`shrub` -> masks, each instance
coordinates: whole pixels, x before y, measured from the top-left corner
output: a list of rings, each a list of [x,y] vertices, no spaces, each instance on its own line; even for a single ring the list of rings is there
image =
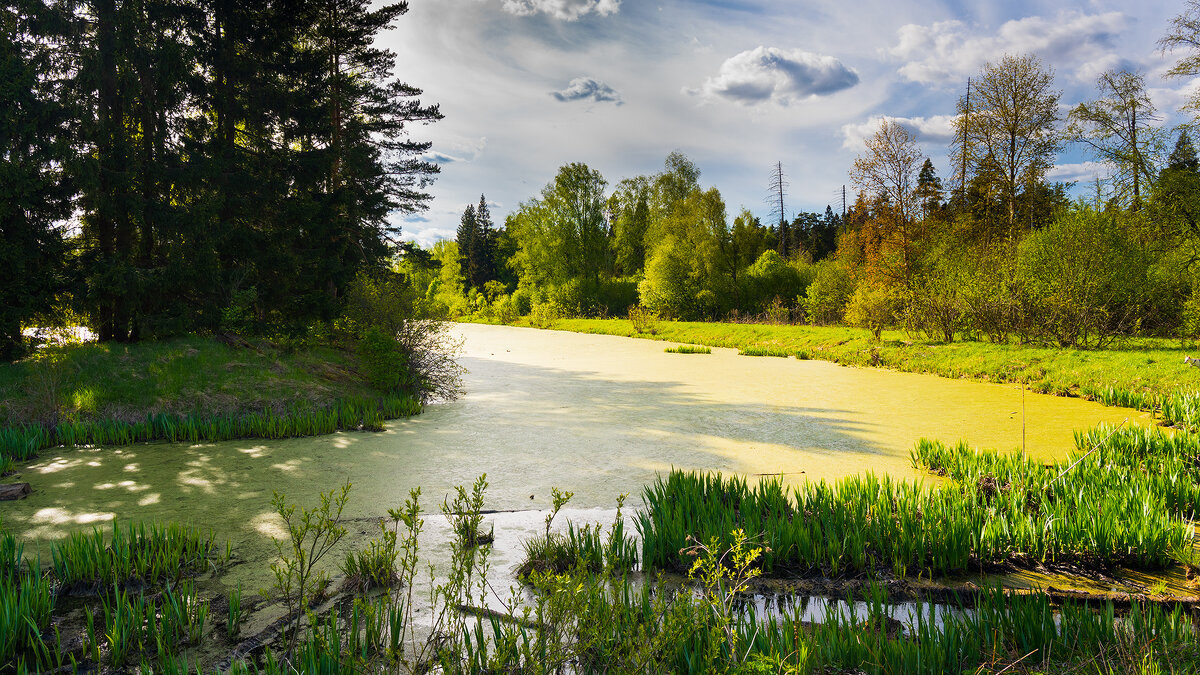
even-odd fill
[[[652,335],[657,334],[659,327],[659,315],[655,312],[643,306],[639,305],[629,309],[628,314],[629,319],[635,332],[639,334],[647,333]]]
[[[533,307],[529,315],[530,325],[536,328],[543,329],[549,329],[553,327],[561,317],[561,309],[555,302],[544,302],[538,304]]]
[[[836,323],[841,320],[850,297],[854,291],[854,283],[844,268],[833,260],[824,260],[814,266],[814,278],[807,288],[804,301],[804,308],[811,322],[818,325],[827,325]]]
[[[899,305],[899,294],[894,290],[887,287],[865,284],[856,289],[846,309],[846,321],[852,325],[870,330],[876,342],[880,339],[882,330],[894,322]]]
[[[406,359],[398,341],[393,337],[387,335],[377,327],[369,327],[359,341],[357,349],[360,363],[367,381],[374,387],[382,391],[392,391],[398,387],[406,375]]]

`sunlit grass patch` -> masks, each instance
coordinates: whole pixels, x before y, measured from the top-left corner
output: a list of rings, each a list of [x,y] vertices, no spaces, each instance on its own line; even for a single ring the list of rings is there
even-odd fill
[[[664,352],[668,353],[685,354],[711,354],[712,351],[710,347],[699,345],[677,345],[679,346],[665,348]]]
[[[792,351],[782,347],[774,346],[751,345],[740,348],[738,354],[741,356],[774,357],[787,358],[792,355]]]

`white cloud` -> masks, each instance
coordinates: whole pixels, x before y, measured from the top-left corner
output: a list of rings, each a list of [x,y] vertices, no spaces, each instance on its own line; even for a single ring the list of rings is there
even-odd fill
[[[684,89],[685,93],[710,98],[719,97],[745,105],[754,105],[770,101],[786,106],[794,102],[830,94],[855,86],[859,81],[858,74],[835,57],[817,54],[797,49],[789,50],[761,47],[740,53],[726,60],[714,77],[709,77],[699,89]]]
[[[502,6],[505,11],[518,16],[526,16],[543,13],[560,20],[569,21],[575,21],[588,14],[593,13],[599,16],[605,16],[616,14],[620,8],[621,0],[502,0]]]
[[[1102,181],[1107,179],[1113,174],[1110,166],[1101,162],[1085,161],[1086,162],[1059,164],[1049,170],[1046,175],[1047,180],[1065,182],[1077,182],[1081,184],[1094,182],[1098,178]]]
[[[591,100],[597,102],[612,102],[619,106],[623,104],[622,96],[607,84],[591,78],[582,77],[573,79],[565,89],[559,91],[551,92],[551,96],[561,102],[569,102],[583,100]]]
[[[421,157],[426,161],[443,165],[455,163],[475,161],[480,155],[487,144],[487,137],[472,139],[461,137],[456,137],[439,141]]]
[[[897,30],[898,44],[887,52],[890,56],[904,62],[898,72],[909,81],[927,84],[961,83],[964,78],[977,72],[985,63],[997,61],[1006,54],[1033,54],[1060,68],[1068,69],[1071,76],[1081,81],[1094,80],[1101,72],[1119,64],[1116,37],[1129,27],[1131,20],[1121,12],[1088,15],[1077,12],[1064,12],[1053,18],[1034,16],[1006,21],[994,35],[980,35],[961,21],[951,20],[924,25],[908,24]]]
[[[846,124],[841,127],[843,138],[842,148],[856,152],[865,149],[865,141],[878,131],[883,119],[902,125],[921,142],[945,144],[952,140],[954,136],[953,122],[956,116],[950,115],[939,115],[927,117],[872,116],[863,122]]]

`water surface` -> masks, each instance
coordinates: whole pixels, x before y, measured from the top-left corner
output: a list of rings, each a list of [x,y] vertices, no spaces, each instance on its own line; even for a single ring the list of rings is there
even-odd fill
[[[350,481],[354,486],[346,515],[354,520],[353,536],[362,539],[377,532],[372,520],[401,504],[411,488],[422,485],[424,510],[433,512],[454,485],[469,484],[481,473],[488,473],[488,508],[515,512],[548,508],[551,486],[575,492],[572,508],[611,508],[618,494],[629,493],[636,507],[642,487],[671,467],[755,474],[784,474],[785,480],[832,479],[869,470],[906,479],[922,477],[909,464],[908,451],[922,435],[1003,450],[1022,446],[1022,395],[1019,387],[943,379],[935,376],[845,367],[820,361],[738,356],[733,350],[715,349],[711,355],[666,354],[661,342],[496,326],[460,325],[453,328],[464,339],[465,396],[456,402],[431,405],[421,417],[390,423],[383,433],[340,433],[316,438],[193,445],[149,444],[126,447],[49,451],[20,471],[36,492],[25,500],[0,504],[2,524],[30,542],[30,547],[116,517],[154,521],[183,521],[212,527],[220,540],[231,539],[244,559],[271,558],[270,536],[281,533],[269,501],[276,490],[305,505],[315,502],[317,493]],[[1150,423],[1139,413],[1075,399],[1025,394],[1026,444],[1031,457],[1060,458],[1073,447],[1072,431],[1104,422]],[[518,529],[536,531],[536,518]]]

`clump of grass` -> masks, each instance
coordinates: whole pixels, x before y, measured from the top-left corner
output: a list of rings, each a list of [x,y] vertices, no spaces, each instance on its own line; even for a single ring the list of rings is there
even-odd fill
[[[1109,385],[1102,387],[1096,387],[1090,386],[1081,388],[1081,394],[1085,397],[1107,406],[1122,407],[1138,410],[1154,410],[1158,404],[1158,396],[1144,391],[1136,391]]]
[[[37,574],[31,573],[0,578],[0,664],[11,664],[18,655],[27,655],[35,658],[47,650],[42,637],[49,627],[53,608],[56,600],[52,580]]]
[[[403,515],[398,511],[389,509],[389,514],[392,519],[391,529],[382,518],[379,523],[381,531],[380,537],[370,541],[366,550],[348,552],[341,566],[341,571],[346,577],[346,585],[361,593],[374,588],[385,588],[390,587],[399,580],[397,569],[397,530]]]
[[[799,360],[810,360],[812,357],[808,350],[800,350],[795,353],[795,357]]]
[[[739,350],[739,356],[761,356],[786,358],[792,355],[790,351],[784,347],[774,346],[751,345],[743,347]]]
[[[696,345],[678,345],[680,346],[664,348],[664,352],[668,353],[687,354],[711,354],[711,348],[706,346]]]
[[[227,596],[227,605],[228,609],[227,614],[226,631],[227,637],[231,640],[235,639],[245,618],[243,614],[243,610],[241,598],[242,590],[240,582]]]
[[[636,568],[638,560],[636,546],[633,539],[626,535],[622,511],[626,495],[618,497],[617,512],[612,526],[606,536],[600,524],[587,524],[580,528],[569,522],[565,534],[550,533],[550,524],[557,513],[573,493],[561,493],[555,487],[555,506],[547,518],[546,531],[541,535],[524,542],[525,558],[517,570],[517,578],[528,579],[538,575],[583,572],[589,574],[610,574],[627,572]]]
[[[1177,390],[1161,400],[1161,410],[1163,419],[1167,424],[1178,426],[1187,430],[1195,432],[1200,431],[1200,391],[1184,390]]]
[[[214,552],[214,534],[195,528],[176,524],[162,525],[130,524],[123,529],[115,519],[107,543],[101,528],[94,528],[91,533],[74,533],[52,549],[54,576],[65,585],[82,585],[92,588],[125,584],[134,581],[155,585],[199,572],[208,565]]]

